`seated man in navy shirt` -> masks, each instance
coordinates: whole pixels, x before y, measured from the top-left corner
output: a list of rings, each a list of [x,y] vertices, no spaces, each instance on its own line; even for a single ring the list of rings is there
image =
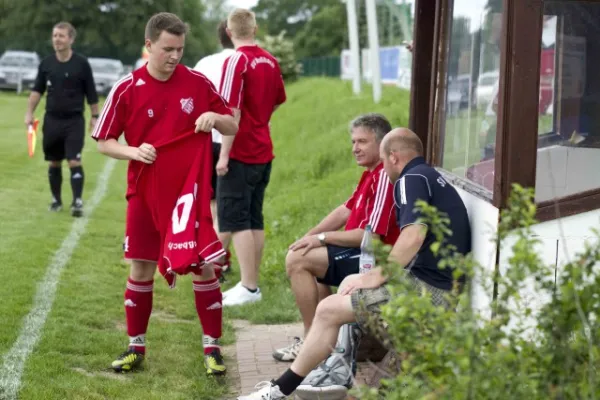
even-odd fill
[[[398,225],[402,230],[391,251],[389,260],[405,270],[404,276],[414,287],[424,288],[431,293],[432,302],[437,305],[447,307],[445,296],[454,284],[451,270],[438,268],[438,260],[429,249],[434,237],[419,219],[420,215],[415,209],[416,200],[423,200],[449,216],[452,235],[446,238],[447,244],[453,245],[459,254],[467,254],[471,249],[471,231],[465,206],[457,192],[435,169],[427,165],[423,157],[423,145],[416,134],[406,128],[397,128],[388,133],[381,142],[380,151],[386,173],[395,186],[395,203]],[[237,397],[241,400],[263,399],[268,398],[275,400],[290,398],[292,394],[308,374],[328,356],[335,345],[340,327],[345,324],[356,322],[364,329],[368,320],[378,313],[381,306],[390,301],[390,294],[385,285],[389,277],[385,276],[381,267],[376,267],[367,273],[348,276],[342,283],[337,294],[329,296],[319,303],[311,328],[299,353],[289,369],[278,378],[269,382],[263,382],[259,390],[247,396]]]

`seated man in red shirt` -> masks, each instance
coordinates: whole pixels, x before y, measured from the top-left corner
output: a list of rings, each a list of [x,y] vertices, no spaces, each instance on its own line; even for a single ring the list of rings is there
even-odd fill
[[[393,193],[393,186],[385,174],[379,153],[379,146],[383,138],[392,128],[387,119],[379,114],[365,114],[351,122],[352,150],[358,165],[365,169],[353,194],[346,202],[335,209],[316,226],[310,230],[300,239],[291,245],[286,258],[286,268],[304,324],[304,335],[308,334],[320,299],[331,293],[328,286],[339,286],[346,276],[359,273],[360,246],[366,225],[370,223],[375,237],[387,244],[393,244],[400,233],[395,223]],[[290,346],[275,351],[272,356],[281,361],[294,361],[302,344],[302,339],[296,338]]]
[[[195,271],[193,284],[197,312],[203,328],[203,341],[207,374],[223,374],[226,370],[218,347],[222,328],[222,297],[219,284],[211,264],[224,254],[211,223],[210,208],[212,163],[210,130],[216,128],[224,135],[235,135],[238,128],[230,109],[207,78],[203,75],[179,64],[182,57],[187,27],[175,14],[158,13],[148,21],[145,33],[145,45],[149,53],[148,63],[121,79],[110,92],[92,136],[98,143],[98,151],[113,158],[129,161],[127,180],[127,211],[124,248],[125,258],[132,260],[124,298],[129,344],[128,349],[111,364],[114,371],[125,372],[138,368],[145,356],[145,336],[152,308],[153,290],[153,279],[158,263],[165,278],[174,283],[174,273]],[[123,132],[128,146],[117,142]]]

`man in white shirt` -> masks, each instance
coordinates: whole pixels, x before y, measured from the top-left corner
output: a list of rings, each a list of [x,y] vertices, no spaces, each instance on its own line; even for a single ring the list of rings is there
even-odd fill
[[[227,27],[227,21],[225,20],[218,25],[217,31],[220,43],[223,49],[220,52],[204,57],[195,65],[194,70],[198,71],[205,75],[213,84],[218,92],[219,90],[223,64],[228,57],[235,53],[234,46],[226,31]],[[216,200],[215,196],[216,192],[217,175],[215,170],[216,164],[219,158],[222,140],[220,132],[215,129],[212,130],[213,153],[213,175],[212,180],[213,196],[211,202],[211,209],[215,231],[219,232],[217,220]],[[230,253],[227,248],[227,254],[225,264],[222,271],[226,271],[230,265],[229,261]]]

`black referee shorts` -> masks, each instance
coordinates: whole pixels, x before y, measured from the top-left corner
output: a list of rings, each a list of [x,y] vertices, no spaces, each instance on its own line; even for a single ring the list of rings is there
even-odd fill
[[[65,117],[61,117],[46,113],[44,117],[42,130],[43,134],[43,149],[46,161],[80,160],[84,144],[85,130],[85,118],[80,114]]]
[[[359,264],[361,251],[360,248],[351,248],[332,245],[327,245],[328,263],[328,268],[323,278],[317,278],[316,280],[321,283],[331,286],[338,287],[345,278],[350,275],[359,273]]]

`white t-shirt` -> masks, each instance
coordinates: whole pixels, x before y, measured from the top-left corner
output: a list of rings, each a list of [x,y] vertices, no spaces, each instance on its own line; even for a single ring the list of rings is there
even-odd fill
[[[228,57],[235,53],[235,49],[223,49],[221,52],[204,57],[197,63],[193,69],[202,73],[211,81],[218,91],[220,87],[220,83],[222,72],[222,68],[224,63]],[[221,134],[214,128],[212,131],[212,141],[218,143],[222,142]]]

